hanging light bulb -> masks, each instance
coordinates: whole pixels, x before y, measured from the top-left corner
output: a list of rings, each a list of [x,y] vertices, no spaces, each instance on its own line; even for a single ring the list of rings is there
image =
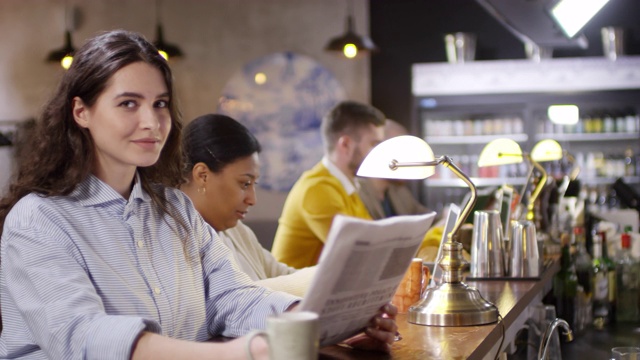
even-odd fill
[[[63,47],[59,49],[51,51],[47,57],[47,62],[55,62],[60,63],[62,67],[66,70],[70,67],[73,60],[73,56],[75,52],[75,48],[72,44],[71,33],[69,23],[69,8],[67,4],[65,4],[65,42]]]
[[[66,55],[61,61],[61,65],[66,71],[70,67],[73,61],[73,55]]]
[[[156,39],[153,44],[157,48],[160,55],[167,60],[174,57],[182,57],[183,55],[182,51],[178,46],[165,42],[163,34],[163,30],[162,26],[160,22],[160,7],[159,0],[156,0]]]
[[[343,49],[344,55],[348,58],[353,58],[357,55],[358,51],[356,45],[351,43],[349,43],[345,45]]]
[[[348,7],[348,13],[346,27],[346,32],[342,35],[332,38],[326,46],[324,50],[339,52],[343,53],[346,58],[355,58],[359,53],[374,52],[378,50],[376,46],[368,36],[360,35],[355,32],[355,23],[353,15],[352,2],[349,0]]]

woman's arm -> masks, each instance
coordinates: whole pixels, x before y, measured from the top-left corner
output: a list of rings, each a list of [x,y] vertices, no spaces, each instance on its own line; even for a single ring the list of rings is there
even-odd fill
[[[311,267],[303,268],[292,274],[279,276],[262,280],[256,281],[256,284],[262,286],[278,291],[282,291],[296,296],[303,297],[307,290],[316,272],[317,266],[313,266]]]
[[[212,342],[199,343],[195,342],[174,339],[153,333],[147,332],[143,332],[135,344],[132,353],[131,360],[170,360],[181,359],[188,360],[193,359],[204,360],[209,359],[214,360],[224,360],[247,359],[245,348],[246,337],[242,337],[228,342],[222,342],[218,343]],[[252,340],[251,347],[252,356],[256,359],[268,359],[268,348],[267,344],[262,337],[256,337]]]
[[[264,248],[251,228],[242,222],[239,222],[235,227],[224,231],[224,233],[227,237],[228,241],[232,242],[235,249],[235,257],[244,260],[239,263],[242,270],[246,272],[255,280],[261,280],[295,273],[297,269],[289,266],[276,260],[274,256],[269,251]]]
[[[207,319],[210,334],[234,337],[243,335],[254,329],[264,328],[266,324],[266,317],[271,314],[284,312],[290,306],[300,300],[299,298],[282,292],[275,292],[263,287],[257,286],[245,273],[241,272],[233,259],[229,248],[218,239],[215,231],[200,218],[194,222],[194,234],[201,237],[203,242],[200,251],[202,268],[205,284],[205,295]]]

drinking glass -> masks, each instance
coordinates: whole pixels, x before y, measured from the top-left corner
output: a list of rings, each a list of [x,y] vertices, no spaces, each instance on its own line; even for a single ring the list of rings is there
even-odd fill
[[[640,360],[640,347],[615,347],[611,349],[611,356],[612,360]]]

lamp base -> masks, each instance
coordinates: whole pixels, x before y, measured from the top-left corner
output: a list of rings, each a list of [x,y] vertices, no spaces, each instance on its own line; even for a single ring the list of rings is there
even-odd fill
[[[413,324],[432,326],[466,326],[490,324],[498,321],[498,310],[496,306],[484,299],[476,288],[470,287],[461,282],[455,282],[453,283],[445,282],[436,287],[425,290],[425,293],[420,301],[409,308],[408,315],[408,321]]]
[[[443,283],[433,288],[426,289],[420,301],[409,308],[408,321],[415,324],[433,326],[468,326],[494,323],[498,321],[498,311],[497,307],[483,298],[477,289],[466,285],[461,281],[463,268],[467,264],[462,255],[462,244],[456,241],[447,241],[442,248],[442,256],[438,264],[443,270]]]

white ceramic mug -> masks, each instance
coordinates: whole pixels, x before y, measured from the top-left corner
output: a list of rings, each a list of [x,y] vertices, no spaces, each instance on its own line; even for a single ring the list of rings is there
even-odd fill
[[[319,329],[318,314],[306,311],[300,311],[298,312],[288,312],[267,317],[267,330],[254,330],[247,335],[246,345],[246,349],[249,359],[254,359],[250,349],[252,340],[257,336],[263,336],[267,341],[269,345],[270,360],[288,359],[305,360],[315,360],[318,358],[319,342]]]

